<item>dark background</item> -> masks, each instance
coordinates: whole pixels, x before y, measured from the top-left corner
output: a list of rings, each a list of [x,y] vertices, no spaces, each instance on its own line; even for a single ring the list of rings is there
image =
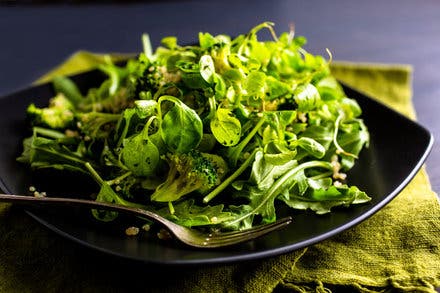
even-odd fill
[[[158,45],[160,38],[169,35],[176,35],[181,43],[196,41],[199,30],[214,34],[223,33],[234,35],[244,32],[262,21],[275,21],[277,34],[289,29],[289,23],[295,22],[297,34],[306,36],[309,42],[306,48],[312,53],[325,55],[325,48],[329,48],[333,54],[334,59],[361,62],[401,63],[413,65],[414,70],[414,101],[419,122],[433,132],[435,138],[440,137],[439,111],[440,83],[440,58],[440,1],[427,0],[423,1],[398,0],[344,1],[266,1],[146,1],[4,1],[0,1],[0,95],[10,93],[28,85],[34,80],[76,51],[82,49],[97,52],[137,52],[141,50],[141,33],[148,32],[154,45]],[[427,163],[429,173],[434,190],[440,192],[440,148],[435,144]]]

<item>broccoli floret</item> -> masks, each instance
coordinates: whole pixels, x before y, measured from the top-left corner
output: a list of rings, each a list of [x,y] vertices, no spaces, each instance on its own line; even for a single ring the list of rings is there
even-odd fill
[[[75,117],[73,111],[74,107],[70,101],[62,94],[58,94],[50,100],[48,107],[44,108],[39,108],[33,103],[28,106],[27,110],[27,114],[33,125],[39,126],[43,126],[56,129],[64,129],[72,125]]]
[[[114,129],[121,116],[120,114],[116,114],[97,112],[90,112],[86,113],[79,113],[76,115],[78,121],[77,126],[81,132],[90,139],[101,138],[107,138]]]
[[[155,192],[151,196],[151,200],[161,202],[170,202],[175,201],[185,195],[195,191],[205,193],[220,183],[227,171],[227,163],[219,156],[208,154],[204,154],[195,150],[185,154],[172,154],[167,156],[167,161],[169,165],[169,171],[166,180],[156,188]]]

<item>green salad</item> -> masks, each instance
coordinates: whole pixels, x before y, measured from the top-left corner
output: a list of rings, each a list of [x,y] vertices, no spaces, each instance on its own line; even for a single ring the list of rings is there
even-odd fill
[[[309,53],[303,48],[307,40],[291,31],[276,35],[272,23],[266,22],[256,26],[246,33],[235,37],[199,32],[197,45],[179,45],[175,36],[163,38],[160,46],[153,50],[147,34],[142,35],[143,51],[122,65],[112,63],[111,58],[98,67],[107,77],[100,85],[82,92],[72,80],[64,76],[55,77],[53,84],[56,93],[46,107],[28,106],[27,115],[33,134],[23,141],[24,150],[18,161],[28,164],[33,169],[51,168],[85,174],[97,182],[95,200],[143,208],[154,211],[183,226],[225,230],[237,230],[275,221],[279,207],[285,205],[293,209],[311,210],[319,214],[329,213],[333,207],[365,203],[371,198],[357,187],[346,185],[346,173],[355,163],[361,150],[369,144],[369,132],[361,117],[362,111],[356,101],[346,96],[341,86],[330,72],[331,53],[327,58]],[[114,212],[93,210],[93,216],[102,221],[112,221],[119,215]],[[269,31],[272,36],[268,42],[259,40],[257,34],[263,29]]]

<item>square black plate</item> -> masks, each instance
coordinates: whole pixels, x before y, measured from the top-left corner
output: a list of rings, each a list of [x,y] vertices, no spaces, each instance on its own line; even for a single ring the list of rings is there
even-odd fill
[[[170,265],[193,265],[227,263],[267,257],[289,252],[321,241],[359,223],[375,213],[389,202],[409,183],[426,159],[433,145],[433,138],[430,132],[422,126],[372,99],[344,85],[347,96],[357,100],[363,110],[363,118],[370,132],[371,138],[370,147],[362,151],[359,159],[355,166],[349,173],[349,184],[357,185],[360,189],[365,191],[373,198],[370,203],[347,208],[335,209],[332,213],[320,216],[310,212],[282,210],[279,216],[292,215],[295,221],[285,229],[277,231],[257,240],[228,248],[211,250],[192,249],[173,242],[164,242],[152,237],[128,237],[123,234],[127,224],[124,219],[112,224],[97,223],[87,215],[80,216],[68,212],[61,214],[47,209],[27,210],[28,214],[46,227],[67,238],[87,246],[113,255],[155,264]],[[26,89],[0,98],[0,127],[2,131],[0,138],[0,187],[5,193],[26,194],[31,183],[56,195],[71,196],[93,186],[87,179],[60,172],[56,172],[40,175],[30,172],[27,167],[16,162],[16,157],[22,152],[22,140],[30,133],[25,121],[25,108],[32,102],[42,106],[47,104],[48,100],[54,93],[51,84],[44,84]],[[96,70],[73,76],[74,81],[84,90],[97,85],[104,79],[103,75]]]

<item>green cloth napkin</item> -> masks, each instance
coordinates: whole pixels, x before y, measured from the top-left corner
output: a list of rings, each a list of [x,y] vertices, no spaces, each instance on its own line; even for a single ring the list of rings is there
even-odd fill
[[[272,258],[229,265],[224,265],[180,268],[155,266],[113,257],[81,246],[62,238],[33,221],[18,207],[0,203],[0,292],[340,292],[435,292],[435,287],[440,287],[440,207],[437,196],[431,189],[426,171],[423,167],[405,190],[383,209],[362,223],[332,238],[310,247]],[[415,114],[411,101],[411,67],[403,65],[336,63],[332,67],[334,74],[342,81],[378,99],[415,120]],[[77,73],[92,68],[103,61],[102,56],[83,51],[73,55],[62,65],[43,77],[39,82],[50,80],[53,75]],[[118,54],[117,59],[127,56]]]

